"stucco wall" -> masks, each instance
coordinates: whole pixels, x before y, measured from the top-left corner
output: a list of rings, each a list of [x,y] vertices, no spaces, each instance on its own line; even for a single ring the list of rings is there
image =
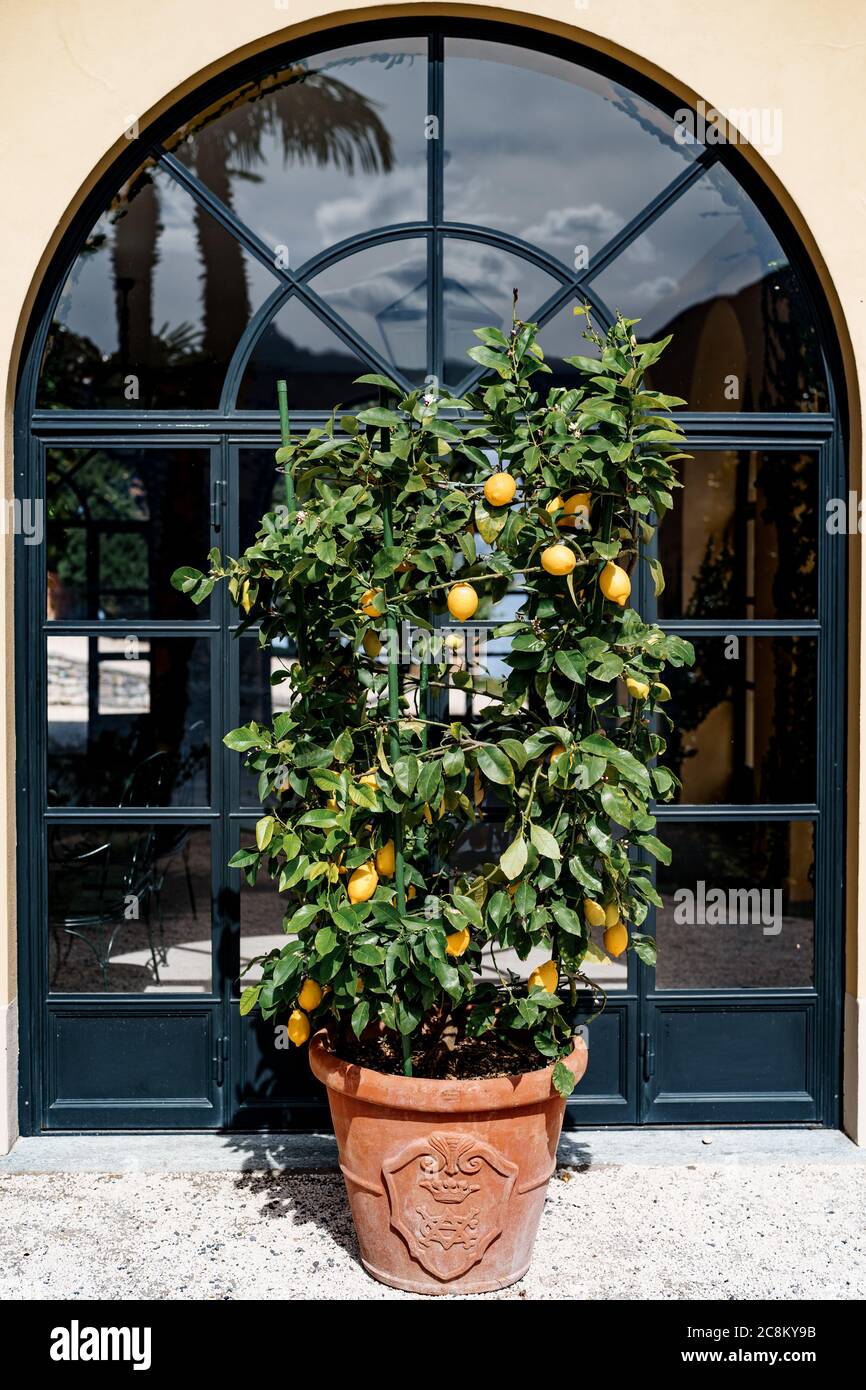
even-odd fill
[[[446,13],[505,19],[561,32],[612,53],[694,102],[699,98],[722,112],[756,107],[780,110],[783,122],[781,147],[754,161],[791,214],[825,281],[845,353],[852,422],[851,486],[859,488],[862,464],[858,380],[866,380],[866,310],[862,290],[862,249],[866,242],[866,200],[856,152],[866,48],[866,11],[861,0],[836,0],[828,7],[801,0],[729,0],[723,5],[697,5],[694,0],[519,0],[495,6],[419,4],[385,7],[362,0],[350,11],[331,11],[318,0],[154,0],[145,5],[116,0],[5,0],[0,15],[0,128],[3,134],[0,186],[4,193],[4,252],[0,265],[0,377],[7,409],[2,462],[5,498],[12,497],[11,410],[21,339],[32,298],[63,227],[94,180],[124,145],[124,132],[134,118],[144,125],[213,71],[282,37],[385,14]],[[846,963],[846,1124],[866,1123],[866,1094],[857,1106],[855,1038],[866,1033],[866,1006],[856,1007],[866,993],[866,949],[856,952],[856,924],[860,921],[863,777],[859,754],[862,721],[859,684],[861,661],[859,540],[851,543],[851,652],[849,689],[848,944]],[[5,538],[0,629],[5,671],[0,722],[7,732],[0,778],[0,1007],[15,998],[14,759],[11,538]],[[10,1107],[0,1103],[0,1127]]]

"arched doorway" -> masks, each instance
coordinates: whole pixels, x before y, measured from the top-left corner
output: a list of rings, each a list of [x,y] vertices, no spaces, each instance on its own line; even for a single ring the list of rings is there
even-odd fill
[[[673,99],[595,54],[497,25],[406,23],[321,35],[225,74],[140,138],[79,215],[46,285],[21,380],[18,419],[20,497],[46,499],[46,547],[19,545],[20,924],[24,981],[24,1129],[317,1126],[324,1114],[301,1059],[279,1050],[256,1018],[238,1019],[238,970],[281,926],[270,885],[244,891],[226,864],[251,831],[258,798],[221,742],[222,731],[280,707],[254,639],[236,641],[221,597],[193,611],[168,583],[176,565],[201,562],[212,544],[237,554],[274,489],[275,379],[288,378],[292,417],[300,428],[365,398],[353,379],[366,370],[465,390],[473,326],[504,323],[517,285],[523,317],[540,320],[548,361],[565,381],[565,355],[582,350],[572,309],[587,300],[603,324],[618,307],[641,319],[645,339],[674,333],[662,381],[689,401],[683,502],[659,538],[667,589],[637,593],[637,607],[694,640],[699,660],[673,691],[682,800],[659,813],[663,837],[674,845],[674,879],[660,871],[659,970],[633,960],[604,974],[608,1006],[593,1026],[591,1073],[570,1104],[571,1123],[838,1122],[844,573],[821,523],[827,499],[846,495],[833,342],[820,293],[791,230],[732,146],[680,143]],[[757,895],[754,922],[728,925],[730,894]]]

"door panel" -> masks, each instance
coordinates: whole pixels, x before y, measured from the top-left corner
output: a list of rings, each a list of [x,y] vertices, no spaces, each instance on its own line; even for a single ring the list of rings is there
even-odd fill
[[[219,1053],[220,1034],[218,1005],[211,1003],[177,1005],[169,1013],[167,1003],[150,1004],[103,1001],[97,1005],[50,1004],[48,1018],[47,1124],[51,1129],[202,1128],[221,1124],[224,1065]]]
[[[565,1120],[565,1128],[604,1124],[632,1124],[637,1120],[637,1057],[636,1040],[637,1000],[617,1000],[613,1003],[609,1000],[602,1014],[593,1021],[588,1029],[589,1063],[586,1073],[568,1101]]]
[[[802,1121],[815,1120],[813,1045],[814,999],[773,1001],[768,999],[745,1002],[735,996],[714,1007],[702,1003],[648,1001],[645,1016],[649,1050],[645,1061],[642,1118],[645,1123],[734,1123]]]

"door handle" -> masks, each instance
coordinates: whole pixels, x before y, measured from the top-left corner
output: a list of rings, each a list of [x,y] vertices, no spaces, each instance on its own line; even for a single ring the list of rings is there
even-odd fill
[[[225,1065],[225,1056],[227,1049],[227,1039],[219,1036],[216,1040],[215,1052],[212,1060],[214,1084],[221,1089],[224,1083]]]
[[[655,1063],[656,1059],[653,1039],[651,1033],[643,1033],[641,1036],[641,1049],[643,1065],[643,1078],[645,1082],[649,1082],[655,1073]]]

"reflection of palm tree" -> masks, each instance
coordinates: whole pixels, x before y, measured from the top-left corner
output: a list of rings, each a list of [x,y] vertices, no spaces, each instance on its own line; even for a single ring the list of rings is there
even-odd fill
[[[178,133],[177,156],[189,159],[203,183],[229,208],[233,207],[231,177],[258,178],[256,167],[266,161],[264,141],[279,138],[284,162],[331,164],[351,176],[358,165],[363,173],[388,172],[393,166],[393,148],[389,132],[368,99],[338,79],[294,65],[259,82],[244,86],[204,112]],[[242,248],[200,206],[196,207],[196,226],[203,267],[203,352],[227,362],[250,317]],[[237,294],[226,296],[226,284],[238,286]]]

